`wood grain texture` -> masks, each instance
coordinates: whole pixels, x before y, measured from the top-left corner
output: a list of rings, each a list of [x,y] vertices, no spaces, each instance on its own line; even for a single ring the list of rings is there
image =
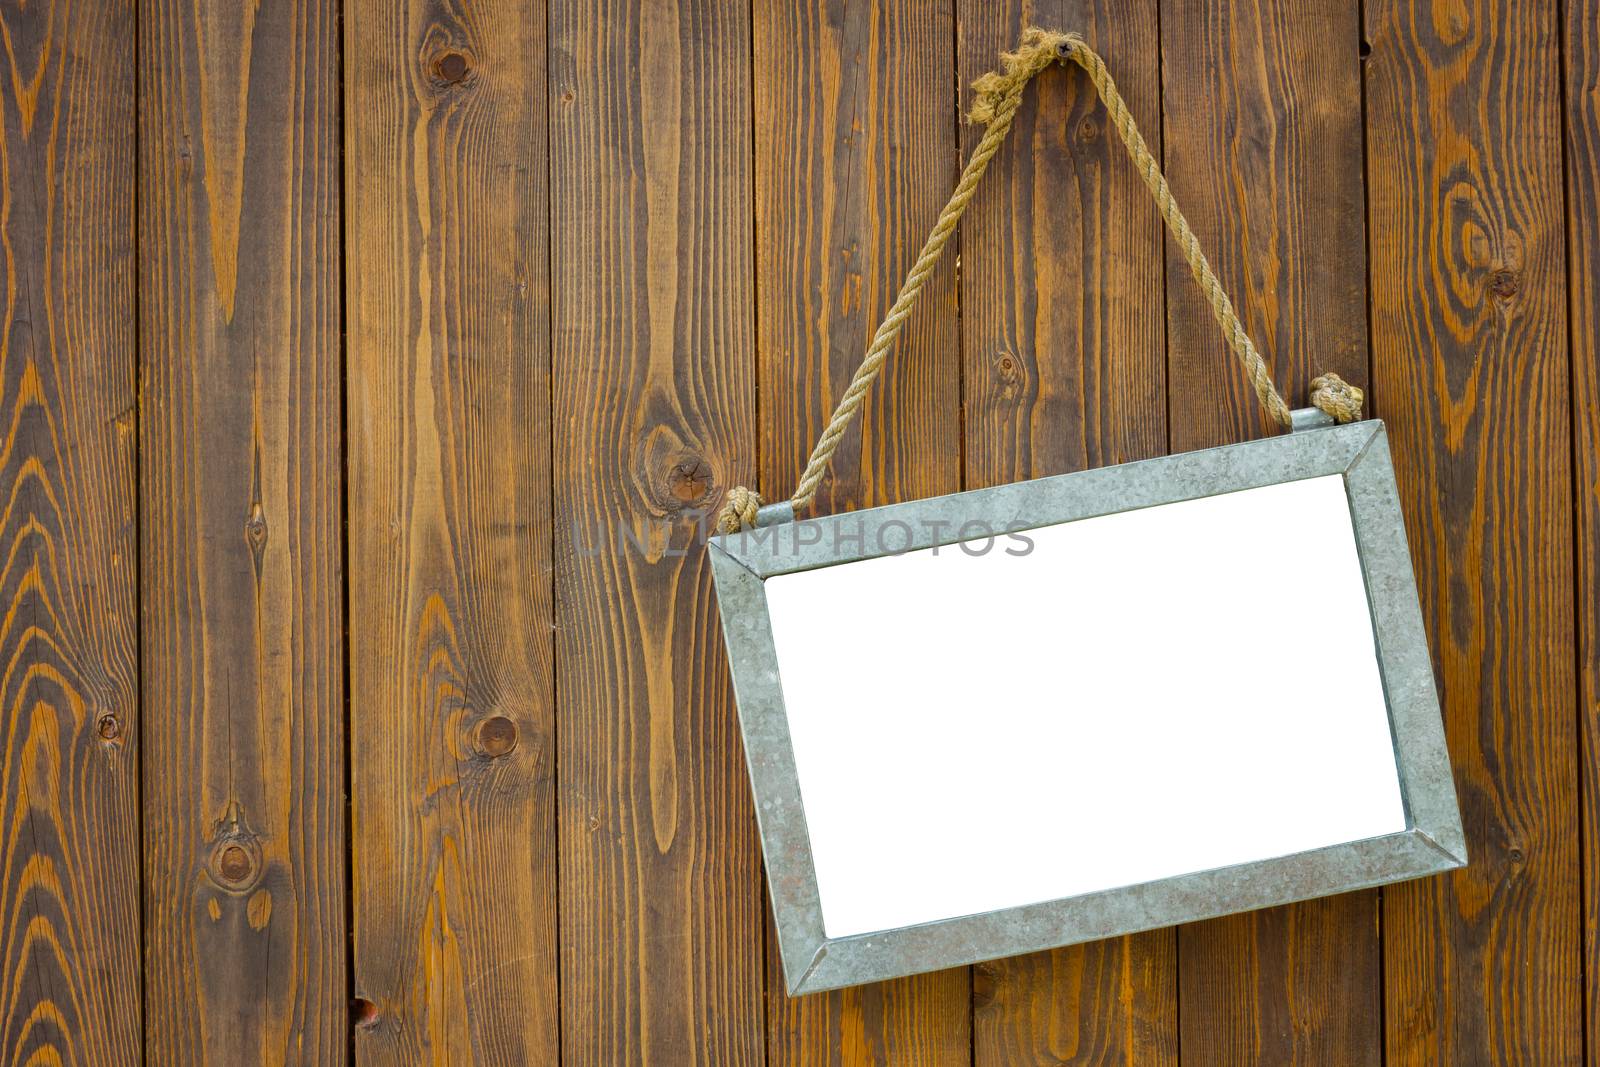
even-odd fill
[[[849,1067],[853,1065],[968,1064],[970,1060],[968,985],[968,967],[856,987],[849,990],[791,998],[785,992],[779,961],[776,934],[768,939],[768,1058],[771,1063]]]
[[[1568,0],[1563,17],[1567,243],[1569,274],[1569,335],[1571,344],[1574,480],[1579,660],[1581,814],[1584,900],[1585,1046],[1588,1064],[1600,1062],[1600,891],[1600,1]]]
[[[143,695],[152,713],[144,732],[146,1056],[149,1063],[340,1063],[348,1047],[345,939],[340,373],[338,66],[335,4],[268,0],[257,6],[147,2],[140,7],[140,309]]]
[[[1162,56],[1166,170],[1173,189],[1291,407],[1304,407],[1310,378],[1331,371],[1364,388],[1368,382],[1359,28],[1356,7],[1318,1],[1169,3],[1162,7]],[[1380,950],[1377,893],[1368,891],[1185,926],[1179,936],[1182,1052],[1185,1064],[1355,1065],[1381,1062]],[[1178,250],[1169,244],[1167,267],[1171,441],[1174,452],[1214,446],[1277,431],[1263,414]]]
[[[1561,144],[1559,39],[1552,5],[1512,1],[1429,7],[1384,0],[1367,4],[1367,132],[1374,382],[1378,414],[1388,423],[1472,864],[1454,875],[1385,889],[1383,896],[1386,1064],[1573,1064],[1582,1058],[1581,925],[1569,405]]]
[[[1182,1048],[1185,1064],[1381,1064],[1382,999],[1379,981],[1380,948],[1377,893],[1363,891],[1196,924],[1180,929]]]
[[[538,0],[355,0],[345,8],[346,167],[349,406],[352,830],[354,841],[355,992],[367,1014],[356,1030],[356,1058],[365,1063],[553,1063],[558,1043],[549,386],[544,5]]]
[[[755,447],[749,5],[731,0],[555,0],[550,16],[553,383],[559,698],[562,1054],[568,1064],[751,1064],[763,1061],[763,916],[754,818],[700,526],[728,485],[752,483]]]
[[[1074,68],[1047,71],[1030,88],[1007,144],[997,156],[963,224],[961,294],[966,416],[966,478],[969,489],[1161,455],[1166,446],[1160,219],[1085,75]],[[974,1061],[982,1066],[1032,1063],[1173,1065],[1178,1061],[1174,932],[1165,930],[984,964],[974,969]],[[967,87],[1015,42],[1026,23],[1081,32],[1102,53],[1153,149],[1160,150],[1156,4],[1086,2],[999,5],[963,0],[959,6],[962,106],[971,102]],[[970,152],[979,131],[964,125],[965,150]]]
[[[755,5],[754,92],[758,319],[762,489],[778,500],[792,492],[814,445],[949,193],[958,171],[956,129],[946,86],[954,63],[950,0],[894,0],[880,4],[809,0],[801,4],[765,2]],[[952,492],[960,487],[959,355],[953,248],[929,282],[856,422],[841,444],[810,512],[817,515]],[[868,1063],[967,1064],[970,1056],[969,976],[966,968],[796,999],[786,996],[774,930],[768,933],[769,1063]]]
[[[1359,27],[1354,6],[1315,0],[1181,3],[1165,0],[1162,10],[1164,165],[1172,189],[1291,407],[1306,406],[1309,379],[1329,370],[1365,387],[1368,373]],[[1167,262],[1172,451],[1186,451],[1278,432],[1257,401],[1179,250],[1169,244]]]
[[[1530,1064],[1600,1063],[1600,81],[1597,0],[1286,0],[802,0],[557,0],[460,0],[262,0],[246,4],[32,0],[0,6],[0,254],[4,259],[1,603],[0,960],[5,1063],[344,1063],[369,1063],[974,1064]],[[1458,875],[825,995],[787,999],[761,890],[758,845],[699,524],[735,482],[785,495],[977,136],[954,112],[1025,23],[1080,30],[1102,51],[1292,405],[1323,369],[1366,383],[1392,437],[1473,862]],[[822,514],[1238,440],[1270,431],[1080,71],[1043,74],[817,498]],[[349,595],[352,824],[345,828],[343,600]]]
[[[58,2],[0,8],[0,247],[5,273],[0,409],[5,426],[0,455],[0,709],[0,915],[0,1045],[8,1064],[138,1064],[141,1058],[135,472],[134,86],[133,11],[129,3],[81,4]]]

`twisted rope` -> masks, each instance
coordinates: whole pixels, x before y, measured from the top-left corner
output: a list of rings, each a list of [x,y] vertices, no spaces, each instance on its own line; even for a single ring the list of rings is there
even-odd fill
[[[1024,31],[1017,51],[1001,54],[1001,70],[983,75],[972,85],[977,94],[968,120],[986,128],[902,286],[895,301],[877,329],[863,359],[812,452],[790,502],[797,511],[812,502],[835,451],[878,374],[928,278],[972,198],[979,181],[1012,126],[1026,85],[1053,62],[1073,61],[1088,74],[1135,167],[1149,191],[1263,407],[1274,421],[1286,428],[1292,425],[1290,410],[1274,386],[1266,362],[1255,347],[1202,250],[1101,57],[1079,35],[1031,28]],[[1342,423],[1360,417],[1361,391],[1329,373],[1313,381],[1310,401]],[[732,490],[716,522],[719,530],[728,534],[753,524],[762,498],[740,485]]]
[[[743,486],[735,486],[729,493],[718,516],[716,525],[720,533],[731,534],[754,526],[759,508],[763,505],[764,501],[759,494]]]
[[[1309,387],[1309,402],[1341,423],[1360,420],[1364,395],[1363,390],[1345,381],[1338,374],[1328,373],[1313,379]]]

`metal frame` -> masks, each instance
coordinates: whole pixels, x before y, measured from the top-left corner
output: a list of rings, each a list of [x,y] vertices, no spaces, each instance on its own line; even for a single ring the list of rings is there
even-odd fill
[[[786,982],[791,995],[854,985],[1109,937],[1425,876],[1466,865],[1467,855],[1385,429],[1376,419],[1344,426],[1302,429],[1284,436],[800,522],[767,526],[715,539],[709,547],[755,800]],[[1388,706],[1408,829],[1400,833],[1117,889],[833,940],[825,937],[803,803],[796,773],[763,582],[774,575],[960,542],[959,524],[980,519],[992,529],[1020,530],[1337,473],[1344,476],[1374,629],[1381,678]],[[879,542],[889,527],[898,535],[887,552]]]

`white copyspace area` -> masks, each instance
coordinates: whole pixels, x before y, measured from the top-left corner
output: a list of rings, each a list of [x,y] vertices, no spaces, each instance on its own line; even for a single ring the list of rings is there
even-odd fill
[[[1066,897],[1402,831],[1405,821],[1369,614],[1343,481],[1334,475],[1031,530],[1032,552],[1003,536],[981,557],[952,546],[772,577],[766,592],[827,936],[835,938]]]

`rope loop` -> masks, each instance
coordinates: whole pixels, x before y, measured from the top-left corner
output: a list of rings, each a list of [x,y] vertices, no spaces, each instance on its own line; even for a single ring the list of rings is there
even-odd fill
[[[1361,418],[1364,391],[1345,381],[1337,374],[1327,373],[1312,380],[1310,384],[1309,401],[1311,405],[1324,412],[1340,423],[1354,422]]]
[[[1053,62],[1067,60],[1076,45],[1083,45],[1082,38],[1076,35],[1030,27],[1024,30],[1016,51],[1000,54],[1000,71],[984,73],[972,85],[976,97],[967,117],[973,125],[989,126],[998,118],[1007,98],[1018,96],[1029,81]]]
[[[735,486],[730,490],[718,515],[716,525],[719,532],[725,534],[732,534],[754,526],[757,514],[764,501],[759,494],[743,486]]]
[[[1077,34],[1028,27],[1015,50],[1001,54],[999,70],[984,74],[973,83],[976,96],[967,118],[985,130],[889,310],[876,331],[862,361],[814,447],[791,500],[796,512],[811,504],[834,453],[886,359],[924,285],[976,191],[977,184],[1013,124],[1025,88],[1034,77],[1055,62],[1073,62],[1087,72],[1139,176],[1145,184],[1263,408],[1283,428],[1292,427],[1291,411],[1273,384],[1269,367],[1251,339],[1192,231],[1101,57]],[[1360,417],[1361,391],[1329,373],[1313,381],[1311,402],[1343,423]],[[727,534],[752,525],[762,500],[742,485],[731,490],[718,519],[718,529]]]

